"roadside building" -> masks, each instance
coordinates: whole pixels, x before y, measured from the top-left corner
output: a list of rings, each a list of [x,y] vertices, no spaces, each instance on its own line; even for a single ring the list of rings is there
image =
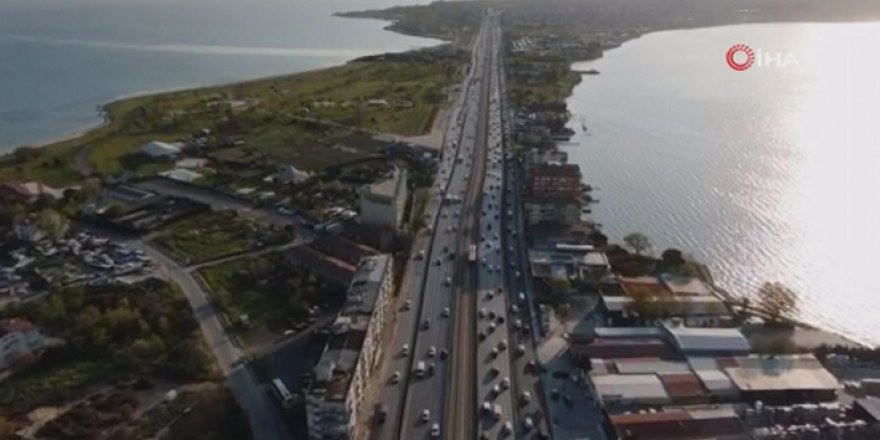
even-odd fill
[[[582,194],[582,177],[579,166],[575,164],[566,164],[545,163],[536,165],[529,171],[526,189],[527,195],[535,197],[573,197],[579,199]]]
[[[547,249],[529,249],[529,255],[532,274],[535,277],[549,279],[574,279],[597,282],[602,279],[610,273],[610,266],[608,258],[603,252],[595,250],[593,246],[576,244],[558,243]]]
[[[659,377],[655,374],[608,374],[604,375],[595,375],[590,378],[598,400],[609,410],[616,410],[641,406],[664,405],[671,404],[672,401]]]
[[[580,220],[582,203],[579,197],[547,195],[548,196],[538,196],[526,195],[524,198],[524,216],[528,225],[536,225],[544,223],[564,225],[570,225],[574,224]]]
[[[386,324],[389,306],[389,298],[393,290],[393,280],[392,259],[388,254],[365,257],[360,263],[347,292],[346,303],[332,327],[332,333],[319,362],[314,369],[315,380],[306,397],[306,410],[309,438],[313,440],[336,440],[357,438],[357,428],[370,414],[361,407],[365,390],[381,356],[381,337]]]
[[[735,408],[729,405],[683,407],[667,408],[660,411],[648,411],[636,413],[609,415],[609,422],[615,438],[622,440],[751,440],[750,436],[738,417]]]
[[[368,225],[392,227],[396,229],[400,227],[407,199],[407,170],[399,168],[395,168],[391,177],[379,182],[361,187],[359,192],[360,200],[360,222]]]
[[[686,327],[678,320],[661,323],[661,327],[669,339],[680,353],[687,355],[731,355],[746,354],[751,351],[751,346],[739,328]]]
[[[181,154],[181,145],[174,143],[169,143],[157,141],[151,141],[141,145],[139,151],[143,154],[154,159],[171,159],[176,157]]]
[[[525,156],[525,167],[527,172],[535,167],[540,165],[551,164],[563,165],[568,163],[568,156],[566,152],[553,148],[542,149],[538,148],[533,148],[526,151]]]
[[[831,401],[836,399],[837,391],[841,386],[838,380],[811,354],[794,354],[790,355],[756,355],[718,359],[722,369],[730,378],[743,400],[750,402],[761,401],[767,404],[788,405],[798,403]]]
[[[5,370],[13,366],[17,363],[30,357],[38,353],[44,346],[44,340],[37,327],[28,320],[20,318],[12,318],[8,319],[0,320],[0,370]]]

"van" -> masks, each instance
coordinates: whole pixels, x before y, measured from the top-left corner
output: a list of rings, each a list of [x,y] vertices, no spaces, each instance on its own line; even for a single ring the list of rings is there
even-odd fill
[[[424,378],[426,370],[426,365],[424,361],[418,361],[415,368],[414,373],[417,378]]]

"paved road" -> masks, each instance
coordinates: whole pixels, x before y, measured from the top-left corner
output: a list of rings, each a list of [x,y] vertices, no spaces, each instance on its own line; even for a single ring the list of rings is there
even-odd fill
[[[131,247],[141,249],[156,263],[162,273],[172,281],[178,284],[189,302],[195,317],[199,323],[206,344],[216,358],[223,374],[226,378],[226,382],[239,404],[248,415],[255,440],[283,440],[290,439],[291,435],[281,419],[277,410],[258,384],[251,371],[241,362],[242,354],[229,338],[219,318],[220,314],[209,300],[207,295],[187,270],[151,246],[138,240],[125,243]]]
[[[469,183],[475,178],[472,169],[477,127],[479,98],[482,85],[480,78],[484,63],[485,32],[481,32],[475,40],[470,72],[456,109],[451,113],[441,162],[426,212],[426,223],[432,226],[431,231],[417,237],[413,247],[414,259],[407,265],[402,282],[392,346],[386,350],[387,356],[383,359],[380,379],[382,386],[378,397],[387,412],[387,422],[373,430],[373,438],[392,439],[417,439],[429,437],[433,425],[443,426],[450,371],[447,367],[450,361],[441,359],[441,351],[452,352],[451,342],[454,317],[451,312],[453,290],[459,283],[461,254],[461,227],[465,226],[466,205],[457,201],[465,197]],[[433,363],[434,374],[425,373],[424,379],[415,378],[413,371],[420,361],[427,367]],[[428,422],[421,422],[423,410],[428,410]],[[404,356],[399,353],[405,344],[410,354]],[[392,383],[391,377],[399,375],[399,383]],[[432,347],[435,355],[427,356]]]

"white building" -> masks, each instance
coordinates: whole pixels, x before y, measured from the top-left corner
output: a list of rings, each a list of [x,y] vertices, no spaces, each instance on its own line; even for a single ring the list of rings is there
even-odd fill
[[[369,185],[363,186],[360,190],[360,221],[365,224],[398,228],[402,219],[407,198],[407,173],[405,169],[395,168],[392,176],[388,179]]]
[[[18,361],[34,354],[43,348],[44,342],[43,338],[36,326],[25,319],[13,318],[0,321],[0,370],[4,370],[12,366]]]
[[[140,147],[140,152],[152,158],[161,159],[169,159],[178,156],[181,152],[181,146],[178,144],[174,144],[157,141],[151,141],[144,144]]]
[[[307,396],[307,417],[309,438],[313,440],[357,439],[357,428],[369,414],[360,407],[366,387],[381,355],[381,337],[386,321],[393,284],[392,261],[390,255],[382,254],[361,259],[354,277],[348,289],[346,303],[333,325],[333,333],[318,364],[314,369],[315,381]]]

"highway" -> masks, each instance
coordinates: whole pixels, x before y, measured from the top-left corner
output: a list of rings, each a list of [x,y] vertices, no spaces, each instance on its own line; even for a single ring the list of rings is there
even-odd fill
[[[413,257],[404,272],[391,346],[386,348],[379,377],[381,383],[378,399],[386,414],[385,422],[373,429],[373,437],[383,439],[408,439],[429,438],[433,430],[444,431],[444,415],[447,401],[451,359],[454,316],[452,312],[454,291],[461,285],[463,255],[460,249],[468,247],[462,229],[468,228],[468,205],[480,188],[471,182],[481,180],[479,169],[481,162],[472,160],[478,150],[479,113],[485,75],[488,35],[485,23],[475,39],[470,69],[457,110],[452,112],[443,153],[426,215],[430,230],[416,238],[412,251]],[[425,367],[424,377],[420,378],[413,372],[421,361]]]

